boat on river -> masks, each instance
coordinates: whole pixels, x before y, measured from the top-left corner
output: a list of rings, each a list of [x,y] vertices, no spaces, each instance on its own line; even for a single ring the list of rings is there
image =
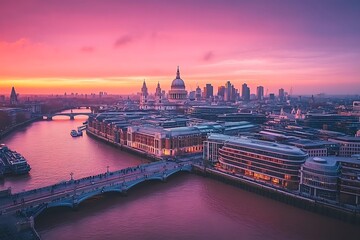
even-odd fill
[[[30,165],[29,165],[24,157],[20,154],[15,151],[10,150],[5,144],[1,144],[0,147],[0,176],[7,174],[13,174],[17,175],[24,174],[28,173],[31,169]]]
[[[70,133],[71,136],[74,137],[78,137],[83,135],[82,131],[72,130]]]

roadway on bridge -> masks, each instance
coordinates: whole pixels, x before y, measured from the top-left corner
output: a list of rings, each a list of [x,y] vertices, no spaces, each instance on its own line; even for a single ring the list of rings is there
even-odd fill
[[[13,194],[0,200],[0,213],[5,214],[15,213],[17,211],[28,208],[33,206],[37,206],[43,203],[47,203],[59,200],[63,198],[75,197],[82,194],[100,189],[101,188],[110,187],[115,185],[124,187],[126,189],[126,183],[141,178],[146,178],[159,173],[169,170],[181,167],[184,164],[180,164],[173,162],[168,162],[162,161],[144,165],[140,165],[135,167],[131,167],[113,172],[108,172],[75,180],[66,181],[46,187],[36,189],[28,191]]]

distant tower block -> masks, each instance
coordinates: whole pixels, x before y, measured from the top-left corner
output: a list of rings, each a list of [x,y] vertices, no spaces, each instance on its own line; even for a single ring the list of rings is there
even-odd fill
[[[259,100],[263,100],[264,98],[264,87],[262,86],[258,86],[257,89],[257,99]]]

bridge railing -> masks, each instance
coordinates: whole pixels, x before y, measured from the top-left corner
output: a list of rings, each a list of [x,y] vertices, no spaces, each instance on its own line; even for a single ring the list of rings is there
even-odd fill
[[[172,167],[174,168],[166,169],[162,171],[158,169],[148,172],[144,172],[136,173],[128,175],[120,175],[117,177],[109,177],[109,181],[105,181],[100,185],[96,185],[92,188],[83,190],[77,188],[82,186],[80,185],[75,185],[73,189],[69,189],[58,197],[49,201],[52,203],[54,203],[68,199],[71,196],[79,196],[88,194],[98,190],[106,190],[106,188],[123,188],[125,189],[135,181],[145,181],[146,179],[150,179],[158,177],[161,178],[165,174],[173,173],[174,171],[182,168],[184,166],[176,165]],[[94,182],[94,184],[98,184],[98,182]],[[73,193],[71,194],[68,193],[73,191]]]
[[[115,171],[109,172],[107,172],[78,179],[71,180],[65,181],[65,180],[55,184],[48,186],[20,192],[14,193],[11,195],[19,198],[34,194],[34,193],[41,194],[39,193],[51,192],[57,189],[57,188],[61,188],[66,187],[84,182],[90,182],[95,180],[96,179],[104,177],[108,174],[109,175],[123,174],[122,175],[135,171],[141,171],[142,168],[145,172],[145,170],[150,168],[151,167],[164,164],[167,161],[157,161],[159,162],[154,162],[146,164],[142,164],[135,167],[130,167],[123,169]]]
[[[162,178],[164,174],[168,175],[178,171],[183,168],[189,165],[176,165],[172,167],[174,168],[166,169],[163,171],[159,170],[155,170],[151,172],[133,173],[135,174],[126,175],[113,178],[110,178],[111,181],[106,181],[102,183],[104,184],[98,185],[94,185],[94,187],[89,189],[84,190],[75,188],[70,190],[74,193],[66,197],[67,196],[61,196],[58,198],[51,200],[52,203],[60,202],[65,200],[73,196],[79,196],[77,197],[83,196],[87,194],[91,194],[97,191],[113,191],[114,188],[120,191],[125,190],[135,182],[139,181],[140,182],[157,178]],[[96,181],[95,184],[99,184]]]
[[[60,185],[57,184],[46,187],[35,189],[10,196],[7,201],[2,202],[0,206],[1,210],[1,213],[8,212],[22,211],[22,212],[30,215],[39,211],[35,210],[40,206],[45,204],[47,206],[73,206],[92,196],[100,194],[104,192],[113,191],[125,191],[143,181],[158,179],[163,180],[169,176],[181,170],[191,170],[191,163],[179,163],[162,161],[154,163],[140,165],[136,167],[128,168],[126,169],[136,169],[136,171],[130,172],[122,170],[113,172],[108,172],[94,176],[96,178],[84,178],[77,180],[73,180],[60,183],[61,187],[63,183],[65,187],[52,191],[54,186]],[[158,164],[159,168],[153,168]]]
[[[10,195],[8,199],[13,199],[15,205],[16,204],[26,201],[36,201],[39,199],[49,199],[48,201],[53,202],[62,201],[68,197],[73,190],[73,194],[77,194],[77,192],[81,192],[82,195],[100,188],[115,187],[113,186],[120,187],[119,186],[133,181],[142,180],[159,177],[160,178],[164,175],[170,175],[181,168],[191,166],[191,163],[180,163],[161,161],[139,165],[135,167],[131,167],[112,172],[107,172],[92,176],[86,177],[76,180],[65,181],[45,187],[39,188]],[[83,190],[81,189],[86,187],[91,187]],[[50,198],[55,197],[54,200]]]

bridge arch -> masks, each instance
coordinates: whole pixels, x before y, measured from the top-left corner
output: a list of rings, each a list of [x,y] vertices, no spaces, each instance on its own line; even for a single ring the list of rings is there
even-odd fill
[[[119,187],[116,188],[106,189],[102,190],[102,189],[97,190],[99,191],[92,192],[83,196],[77,200],[77,204],[79,204],[92,197],[96,196],[101,195],[107,192],[118,192],[120,193],[124,191]]]
[[[139,181],[132,182],[131,184],[126,185],[126,190],[128,190],[142,183],[150,181],[163,181],[163,178],[159,176],[153,176],[155,177],[143,178]]]
[[[173,175],[182,171],[190,172],[192,170],[187,168],[182,168],[180,169],[175,169],[175,170],[170,172],[157,175],[151,176],[147,178],[143,178],[139,181],[134,182],[129,185],[127,185],[127,190],[141,183],[148,181],[153,181],[155,180],[164,181],[169,177]]]
[[[170,172],[171,173],[166,174],[165,179],[166,179],[171,176],[177,173],[182,172],[191,172],[191,168],[183,167],[179,170]]]
[[[68,208],[73,208],[73,204],[71,203],[66,202],[62,202],[58,204],[46,204],[45,206],[41,206],[37,209],[36,210],[32,209],[25,211],[26,215],[31,216],[35,218],[41,214],[48,209],[53,208],[63,207]]]
[[[163,179],[160,177],[153,177],[147,179],[145,178],[139,179],[139,181],[132,182],[131,184],[126,184],[122,185],[122,184],[115,187],[109,188],[105,188],[97,190],[99,191],[92,192],[83,196],[77,200],[77,204],[79,204],[88,199],[95,196],[101,195],[105,193],[115,192],[120,193],[126,192],[128,190],[142,183],[149,181],[158,180],[162,181]]]
[[[44,116],[46,120],[51,120],[54,118],[52,117],[63,116],[69,117],[71,120],[75,119],[76,116],[86,116],[88,117],[92,115],[92,113],[56,113],[52,114],[46,114],[42,116],[44,120]]]
[[[60,203],[49,204],[48,203],[47,208],[64,207],[67,207],[72,208],[73,206],[74,205],[70,202],[58,202]]]

